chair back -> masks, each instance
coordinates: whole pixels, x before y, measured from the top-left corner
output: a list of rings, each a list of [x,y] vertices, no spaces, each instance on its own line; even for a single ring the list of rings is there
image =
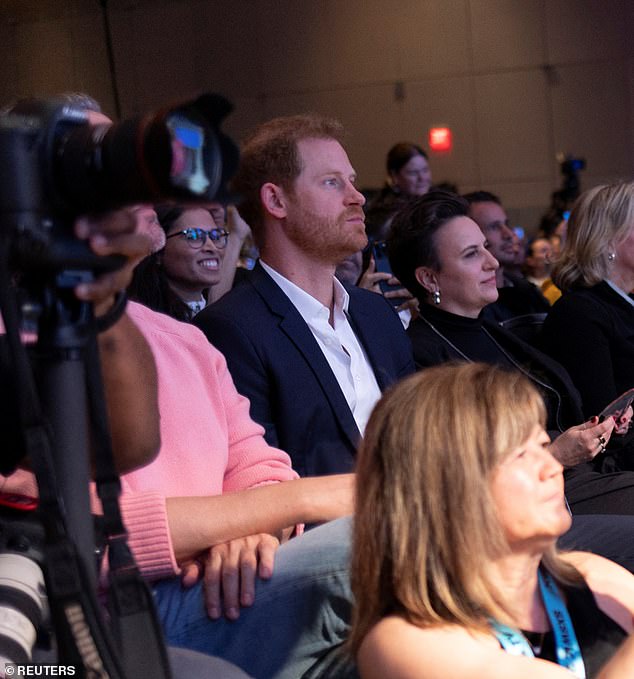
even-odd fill
[[[543,312],[541,313],[535,313],[516,316],[500,322],[500,326],[509,331],[527,343],[534,347],[538,348],[542,327],[548,313]]]

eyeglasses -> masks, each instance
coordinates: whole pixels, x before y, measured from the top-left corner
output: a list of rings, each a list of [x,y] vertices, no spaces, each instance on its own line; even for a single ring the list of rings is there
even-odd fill
[[[227,244],[229,232],[224,229],[215,228],[208,230],[198,227],[190,227],[167,236],[166,240],[178,236],[183,236],[190,247],[194,249],[199,249],[203,247],[207,238],[211,239],[215,246],[220,249],[224,248]]]

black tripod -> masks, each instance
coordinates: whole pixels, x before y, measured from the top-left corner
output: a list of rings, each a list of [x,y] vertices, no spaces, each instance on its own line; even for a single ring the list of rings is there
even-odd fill
[[[25,450],[37,480],[39,492],[39,517],[46,535],[40,550],[59,662],[79,668],[77,676],[131,678],[145,674],[169,678],[169,666],[150,591],[140,577],[129,548],[118,504],[120,485],[113,461],[97,347],[98,324],[93,317],[92,305],[78,300],[72,291],[79,282],[92,279],[92,271],[77,266],[58,270],[51,266],[28,267],[29,274],[21,278],[39,311],[38,336],[29,358],[20,337],[20,315],[8,269],[9,243],[5,236],[0,272],[0,304],[7,331]],[[96,482],[103,509],[103,529],[109,560],[109,623],[97,599],[96,541],[89,492],[91,450],[93,454]],[[11,469],[11,461],[3,460],[3,469]]]

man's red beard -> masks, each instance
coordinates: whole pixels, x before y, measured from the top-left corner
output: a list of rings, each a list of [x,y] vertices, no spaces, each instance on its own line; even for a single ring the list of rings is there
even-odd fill
[[[313,212],[306,210],[298,210],[286,223],[286,233],[289,239],[297,245],[301,247],[302,251],[322,261],[335,265],[348,256],[364,248],[367,244],[367,237],[361,223],[347,223],[349,219],[358,217],[364,219],[364,213],[360,207],[351,207],[346,209],[335,219],[325,218]]]

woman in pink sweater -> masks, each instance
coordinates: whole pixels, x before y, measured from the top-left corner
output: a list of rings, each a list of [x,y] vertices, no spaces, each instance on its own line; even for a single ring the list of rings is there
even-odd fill
[[[131,545],[142,571],[151,579],[163,579],[155,584],[156,600],[169,643],[216,655],[236,663],[255,677],[298,677],[329,649],[345,639],[351,600],[348,582],[348,524],[346,520],[329,523],[283,545],[274,557],[281,533],[297,524],[323,522],[352,512],[351,475],[297,479],[287,454],[266,444],[262,428],[250,419],[248,400],[237,393],[223,357],[196,328],[131,302],[127,310],[152,349],[157,366],[162,445],[158,456],[151,464],[123,476],[122,507]],[[199,567],[204,571],[202,579],[197,578]]]
[[[218,656],[237,664],[254,677],[298,678],[344,639],[347,632],[351,599],[348,580],[348,520],[329,521],[352,512],[352,475],[297,479],[287,454],[266,444],[261,427],[250,419],[248,400],[237,393],[224,359],[198,329],[130,301],[127,312],[149,344],[155,357],[158,379],[161,444],[159,455],[149,465],[123,475],[121,505],[131,548],[144,575],[154,582],[156,601],[168,643]],[[35,495],[36,489],[29,472],[19,471],[6,481],[4,490]],[[276,548],[298,524],[330,522]]]

